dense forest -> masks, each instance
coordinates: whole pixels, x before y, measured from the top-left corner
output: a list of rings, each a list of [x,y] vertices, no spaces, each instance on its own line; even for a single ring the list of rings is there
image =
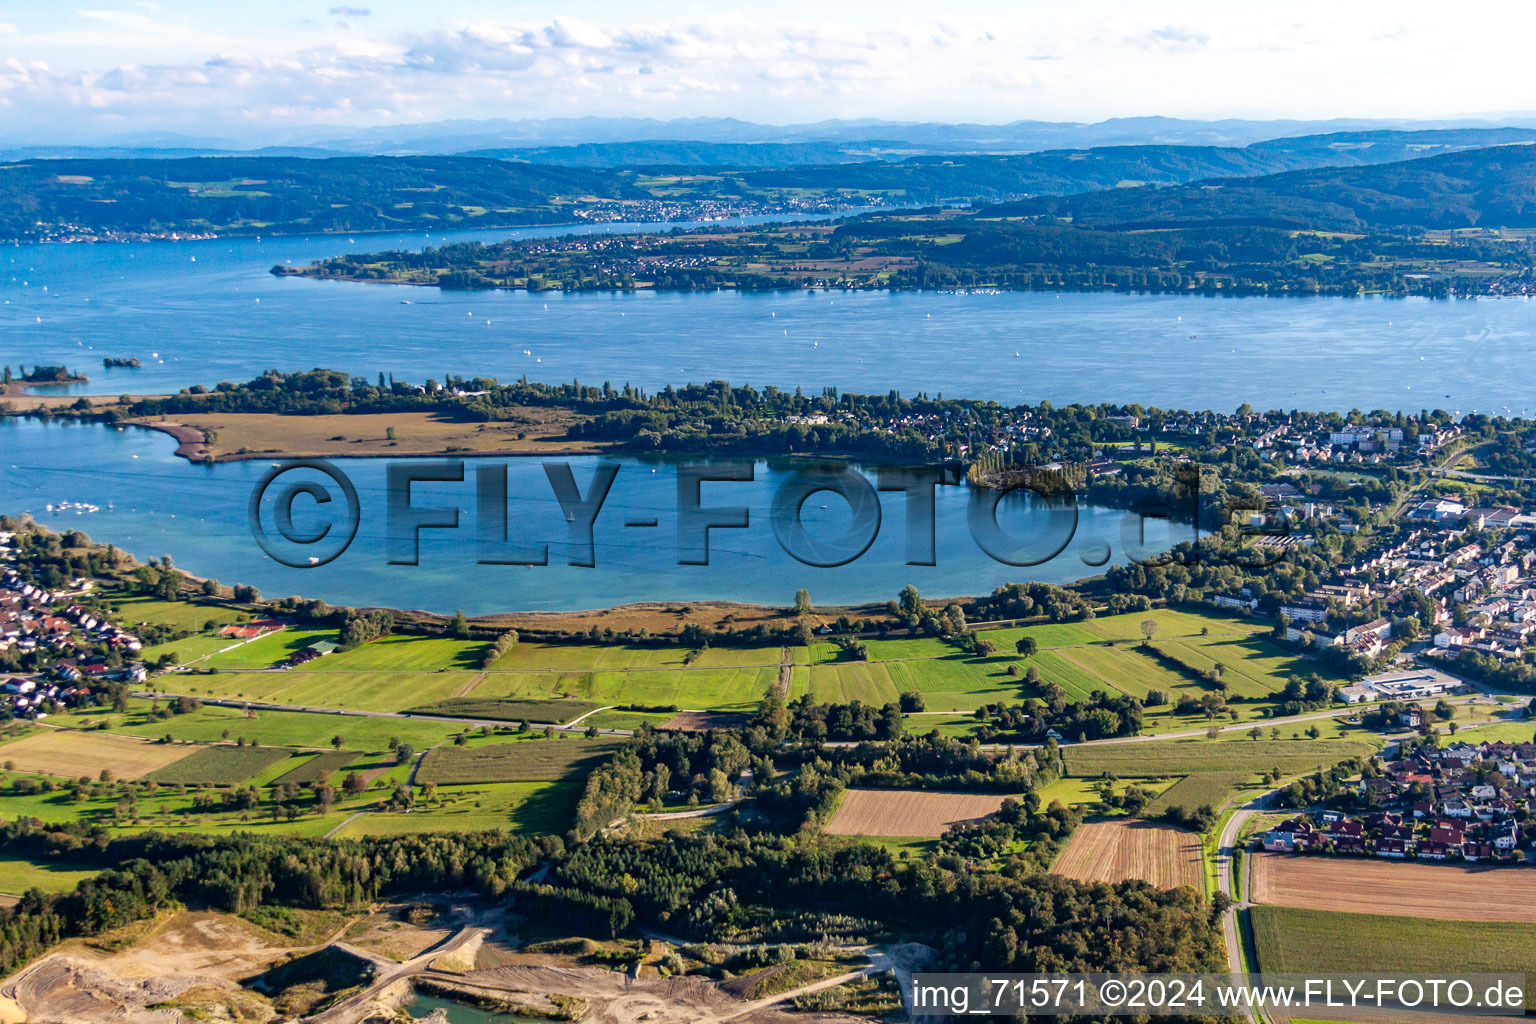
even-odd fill
[[[650,199],[649,195],[615,174],[460,157],[352,157],[321,160],[269,157],[213,157],[175,160],[39,160],[0,167],[0,237],[21,239],[72,229],[94,234],[179,232],[241,234],[412,230],[572,221],[569,204],[578,195],[615,200]]]
[[[648,841],[601,836],[569,848],[557,838],[534,843],[495,832],[330,842],[289,838],[161,836],[108,839],[102,830],[73,826],[10,823],[0,830],[0,849],[31,856],[63,855],[104,868],[102,873],[57,896],[29,891],[16,906],[0,912],[0,971],[8,974],[64,937],[95,935],[149,916],[174,902],[240,914],[261,905],[346,909],[405,892],[472,890],[493,901],[515,894],[526,912],[556,916],[565,927],[618,934],[642,923],[704,941],[792,941],[816,938],[928,941],[940,950],[941,969],[1194,971],[1218,969],[1223,960],[1219,923],[1203,897],[1188,889],[1160,891],[1140,882],[1091,886],[1036,873],[1027,857],[985,874],[963,870],[963,860],[899,862],[884,848],[846,843],[809,833],[789,837],[743,832]],[[526,878],[541,860],[551,869],[546,883],[535,885]],[[1047,818],[1042,827],[1052,834],[1067,823]],[[1032,828],[1010,817],[1010,828]]]

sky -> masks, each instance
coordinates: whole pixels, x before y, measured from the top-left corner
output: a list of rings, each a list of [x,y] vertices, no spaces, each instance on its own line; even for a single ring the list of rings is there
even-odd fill
[[[1536,36],[1536,5],[1512,3],[1457,12],[1441,3],[1292,0],[1286,3],[1081,0],[1071,3],[927,3],[807,0],[685,2],[394,0],[163,0],[159,2],[0,0],[0,139],[67,143],[161,131],[262,143],[323,137],[334,128],[488,118],[725,116],[776,124],[847,118],[995,123],[1024,119],[1085,121],[1150,114],[1196,118],[1452,117],[1536,111],[1536,78],[1529,74],[1529,40]]]

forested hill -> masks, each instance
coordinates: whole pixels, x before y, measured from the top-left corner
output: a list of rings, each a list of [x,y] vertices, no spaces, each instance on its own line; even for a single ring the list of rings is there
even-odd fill
[[[1536,142],[1536,131],[1521,129],[1408,132],[1359,132],[1271,140],[1241,148],[1162,145],[1115,146],[992,157],[918,157],[899,163],[793,167],[762,170],[743,176],[758,187],[903,189],[926,200],[1014,195],[1067,195],[1139,185],[1173,185],[1213,178],[1262,176],[1291,170],[1378,164],[1473,148]]]
[[[1248,209],[1250,196],[1233,190],[1214,199],[1205,191],[1135,191],[1137,185],[1180,185],[1212,178],[1245,178],[1304,168],[1365,163],[1498,142],[1536,141],[1536,133],[1521,128],[1413,132],[1363,132],[1273,140],[1242,148],[1154,145],[1052,151],[1013,156],[930,157],[815,164],[835,155],[799,146],[773,147],[778,159],[807,161],[799,166],[700,169],[722,155],[712,143],[627,144],[630,159],[668,159],[691,165],[565,166],[466,156],[306,158],[291,156],[30,160],[0,165],[0,239],[90,238],[172,234],[276,234],[450,229],[590,221],[712,219],[745,214],[826,213],[871,204],[912,207],[948,200],[999,202],[1026,196],[1075,196],[1061,203],[1026,203],[1019,210],[1081,218],[1227,220]],[[1282,221],[1352,225],[1351,209],[1297,196],[1283,212],[1268,198],[1262,205]],[[1081,202],[1075,193],[1119,189],[1098,207]],[[736,145],[729,150],[747,164],[751,146]],[[609,156],[589,153],[584,163],[602,164]],[[1416,161],[1457,159],[1455,154]]]
[[[206,157],[170,160],[38,160],[0,166],[0,238],[26,238],[75,228],[86,233],[279,233],[428,229],[571,221],[571,204],[579,198],[621,200],[650,199],[630,179],[607,172],[464,157],[350,157],[320,160],[285,157]]]
[[[1040,197],[992,206],[986,213],[998,216],[1056,217],[1085,228],[1134,229],[1224,225],[1305,228],[1334,231],[1363,232],[1415,227],[1442,229],[1477,226],[1536,227],[1536,146],[1525,144],[1467,151],[1386,164],[1291,171],[1254,178],[1213,179],[1175,187],[1148,187],[1084,193],[1063,197]]]

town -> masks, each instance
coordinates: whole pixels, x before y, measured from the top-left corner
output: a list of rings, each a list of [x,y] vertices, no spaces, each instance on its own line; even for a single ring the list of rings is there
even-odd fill
[[[1278,824],[1261,835],[1262,848],[1271,852],[1371,855],[1382,858],[1482,862],[1536,859],[1536,825],[1529,820],[1536,809],[1536,743],[1452,742],[1443,747],[1419,744],[1408,755],[1383,766],[1379,774],[1367,774],[1345,795],[1332,802],[1358,808],[1354,811],[1331,807]]]

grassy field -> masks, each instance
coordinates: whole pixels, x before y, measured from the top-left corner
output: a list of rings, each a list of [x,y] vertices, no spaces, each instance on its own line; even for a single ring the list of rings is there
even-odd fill
[[[211,622],[216,627],[222,627],[249,617],[245,613],[219,605],[198,603],[190,601],[166,601],[147,594],[131,594],[124,592],[109,592],[102,595],[104,602],[116,612],[115,621],[130,630],[146,624],[166,626],[181,632],[203,632]]]
[[[1198,695],[1204,691],[1182,676],[1170,671],[1157,661],[1130,645],[1096,645],[1062,650],[1056,653],[1086,674],[1103,682],[1099,689],[1118,690],[1143,699],[1154,688],[1174,696],[1183,689],[1196,690]]]
[[[687,665],[688,650],[676,645],[522,643],[482,673],[486,645],[483,641],[397,634],[322,658],[287,672],[256,672],[318,639],[335,639],[329,630],[293,629],[207,656],[198,666],[219,669],[219,674],[171,677],[178,692],[306,706],[391,710],[426,708],[440,702],[508,699],[535,702],[573,699],[597,706],[630,704],[704,710],[748,710],[774,685],[785,649],[775,644],[753,648],[709,647]],[[869,661],[847,661],[833,643],[788,648],[794,664],[789,696],[810,693],[823,702],[887,703],[910,691],[922,693],[928,710],[966,713],[991,702],[1016,703],[1032,695],[1021,674],[1031,666],[1077,701],[1098,690],[1144,696],[1150,690],[1205,693],[1201,684],[1138,648],[1142,620],[1158,622],[1157,642],[1203,664],[1221,662],[1233,693],[1262,698],[1274,692],[1301,663],[1263,638],[1257,625],[1234,619],[1162,610],[1088,621],[985,631],[999,653],[975,658],[934,637],[869,640]],[[1148,732],[1196,727],[1202,718],[1175,719],[1167,709],[1148,713]],[[198,637],[178,642],[183,663],[209,651],[221,638]],[[1033,637],[1041,650],[1026,663],[1012,649],[1022,636]],[[1266,704],[1238,704],[1244,718],[1259,716]],[[455,710],[455,714],[492,717],[491,713]],[[514,718],[541,716],[513,710]]]
[[[480,671],[489,646],[485,641],[397,634],[378,639],[349,650],[340,651],[300,666],[294,672],[387,671]]]
[[[1365,740],[1273,740],[1266,737],[1257,741],[1239,737],[1211,740],[1203,738],[1063,747],[1064,760],[1071,774],[1092,778],[1106,772],[1122,777],[1167,777],[1212,772],[1262,772],[1276,766],[1287,775],[1333,765],[1351,756],[1364,756],[1378,750],[1378,744]]]
[[[239,644],[238,640],[213,634],[200,634],[161,644],[145,647],[141,654],[145,661],[155,661],[168,654],[174,654],[177,664],[185,665],[200,661],[224,649]]]
[[[473,688],[480,673],[441,671],[390,671],[344,672],[298,669],[286,671],[247,672],[225,672],[209,675],[171,677],[161,685],[196,696],[205,694],[221,698],[293,705],[300,707],[340,707],[368,710],[399,711],[450,697]]]
[[[1454,737],[1446,736],[1443,742],[1462,741],[1473,743],[1504,741],[1509,743],[1530,742],[1536,734],[1536,722],[1524,721],[1513,721],[1472,727],[1458,730]]]
[[[97,874],[97,869],[81,866],[63,858],[28,858],[8,854],[0,859],[0,893],[20,895],[33,888],[51,893],[73,890],[79,881]]]
[[[447,739],[463,727],[454,723],[422,721],[413,719],[342,716],[326,713],[253,710],[249,714],[240,708],[206,705],[187,713],[158,720],[148,718],[149,701],[134,700],[127,714],[115,713],[103,708],[72,714],[59,719],[90,727],[101,721],[109,721],[112,733],[157,738],[169,735],[175,740],[211,743],[240,739],[268,746],[330,748],[332,736],[341,735],[350,749],[384,750],[392,736],[421,750]]]
[[[669,712],[636,712],[612,710],[598,712],[583,720],[582,725],[590,725],[600,729],[618,729],[637,730],[647,724],[657,727],[675,716]]]
[[[347,838],[371,835],[396,835],[413,833],[504,829],[524,834],[559,834],[570,827],[575,802],[581,794],[580,779],[571,778],[557,781],[442,786],[437,790],[440,803],[428,806],[419,803],[410,813],[374,812],[365,814],[348,823],[337,836]]]
[[[417,774],[418,781],[446,784],[553,781],[589,770],[620,745],[620,741],[609,739],[555,739],[489,743],[473,746],[441,746],[428,751]]]
[[[1309,909],[1256,906],[1249,911],[1259,968],[1266,972],[1317,972],[1324,964],[1328,973],[1383,973],[1427,976],[1474,973],[1522,973],[1536,979],[1536,925],[1495,922],[1446,921]]]
[[[575,672],[668,669],[683,669],[687,649],[675,645],[554,645],[538,643],[520,643],[492,666],[492,672]],[[744,664],[777,665],[781,650],[776,646],[771,648],[738,650],[712,648],[704,653],[710,664],[730,666]]]
[[[1097,806],[1100,801],[1098,790],[1099,780],[1077,777],[1059,778],[1036,792],[1043,807],[1048,807],[1054,802],[1060,802],[1064,807],[1098,814]],[[1177,784],[1171,780],[1151,780],[1137,779],[1130,783],[1158,794]],[[1116,792],[1124,792],[1127,782],[1115,785]]]
[[[152,772],[148,777],[157,783],[236,785],[260,774],[275,765],[293,756],[294,751],[286,748],[226,745],[200,747],[175,763]]]
[[[323,629],[289,628],[265,635],[209,657],[199,667],[210,667],[225,671],[262,669],[319,640],[337,641],[336,630]]]
[[[1144,811],[1144,817],[1155,818],[1171,807],[1180,807],[1189,812],[1205,805],[1219,811],[1245,783],[1258,781],[1259,771],[1239,771],[1227,772],[1213,771],[1188,775],[1162,792]]]
[[[615,671],[531,672],[491,672],[474,690],[475,697],[513,697],[521,700],[572,697],[599,705],[634,704],[653,707],[666,706],[698,710],[750,710],[757,706],[777,678],[777,666],[716,669],[695,668],[624,672]]]

